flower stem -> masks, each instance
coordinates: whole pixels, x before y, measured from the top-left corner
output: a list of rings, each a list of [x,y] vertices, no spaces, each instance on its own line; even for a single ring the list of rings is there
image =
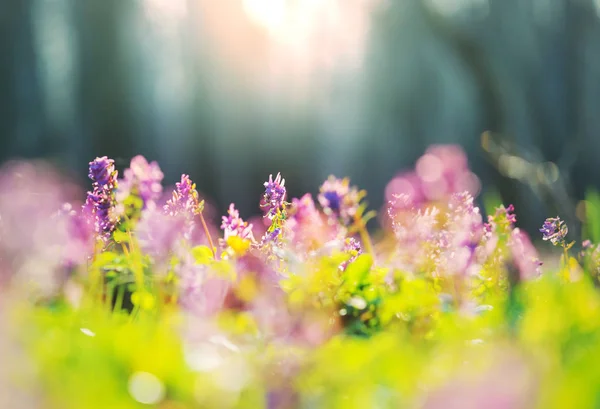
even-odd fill
[[[366,229],[366,225],[360,218],[355,215],[354,218],[355,225],[357,226],[361,239],[365,246],[367,252],[371,254],[374,259],[375,254],[371,239]]]
[[[564,271],[564,275],[567,281],[570,281],[570,266],[568,252],[567,248],[564,244],[563,247],[563,257],[564,267],[563,265]]]
[[[199,214],[202,225],[205,233],[208,240],[211,251],[214,259],[216,260],[217,258],[212,238],[208,229],[208,227],[201,211]]]

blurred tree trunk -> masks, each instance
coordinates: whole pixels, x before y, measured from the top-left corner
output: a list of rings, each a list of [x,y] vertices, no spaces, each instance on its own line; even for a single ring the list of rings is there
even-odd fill
[[[44,141],[45,118],[38,78],[37,63],[31,17],[31,10],[32,0],[9,0],[2,6],[3,10],[0,14],[0,77],[0,88],[3,98],[1,104],[0,132],[3,136],[0,140],[0,161],[16,156],[27,157],[34,157],[43,154],[45,146]]]

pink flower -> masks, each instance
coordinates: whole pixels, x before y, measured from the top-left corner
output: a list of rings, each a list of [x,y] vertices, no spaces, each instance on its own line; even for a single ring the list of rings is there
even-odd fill
[[[513,260],[520,274],[522,280],[527,280],[539,277],[541,274],[541,267],[542,263],[540,260],[536,249],[531,242],[527,234],[516,227],[512,232],[509,244]]]

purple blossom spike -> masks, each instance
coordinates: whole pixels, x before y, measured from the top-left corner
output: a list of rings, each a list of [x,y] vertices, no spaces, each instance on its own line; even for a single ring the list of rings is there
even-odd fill
[[[130,167],[124,171],[124,178],[119,181],[119,185],[117,193],[117,200],[120,202],[127,198],[130,194],[136,194],[144,201],[144,208],[148,207],[150,203],[153,203],[160,198],[162,191],[162,181],[164,176],[158,164],[154,161],[150,163],[142,156],[138,155],[131,160]]]
[[[173,215],[181,213],[197,214],[202,211],[202,204],[199,199],[199,196],[194,183],[193,184],[188,175],[182,174],[180,182],[176,183],[176,188],[173,192],[172,197],[163,208],[169,214]]]
[[[264,183],[265,191],[263,198],[263,204],[261,205],[267,212],[265,216],[272,220],[277,213],[283,206],[285,202],[286,191],[285,184],[285,179],[282,178],[280,173],[278,173],[274,181],[271,175],[269,175],[269,180]]]
[[[114,161],[105,157],[99,157],[89,163],[89,176],[93,183],[93,191],[89,192],[84,207],[84,213],[92,215],[95,222],[95,230],[103,239],[107,239],[110,234],[114,229],[116,224],[116,218],[114,214],[114,208],[115,204],[114,195],[114,191],[117,185],[117,172],[114,166]]]
[[[349,179],[338,179],[334,176],[331,176],[321,185],[318,200],[327,215],[342,219],[344,223],[348,223],[352,217],[356,214],[361,200],[361,195],[357,188],[349,186]]]
[[[565,240],[566,236],[568,232],[568,228],[566,224],[557,216],[556,218],[547,218],[544,223],[542,227],[539,231],[543,234],[543,241],[550,241],[554,246],[559,245],[563,246],[566,245]]]
[[[114,188],[117,173],[116,173],[114,165],[114,160],[108,158],[105,156],[103,157],[98,157],[93,161],[89,163],[89,172],[88,177],[94,182],[94,186],[103,186],[108,185],[112,188]]]
[[[253,225],[246,222],[239,216],[239,211],[235,209],[235,205],[231,203],[228,210],[228,216],[222,216],[222,221],[221,228],[224,232],[224,240],[226,240],[230,237],[237,236],[243,239],[247,239],[253,241],[254,239],[252,231]]]

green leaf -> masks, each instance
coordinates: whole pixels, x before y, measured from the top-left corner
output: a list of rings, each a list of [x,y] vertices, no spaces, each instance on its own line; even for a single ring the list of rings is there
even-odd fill
[[[127,243],[129,240],[129,234],[126,232],[124,232],[119,230],[115,230],[113,234],[113,238],[116,243]]]
[[[120,256],[119,255],[118,253],[107,251],[101,253],[96,255],[96,257],[94,261],[94,265],[98,267],[102,267],[115,262],[115,259]]]
[[[373,260],[370,254],[365,253],[359,256],[351,263],[347,267],[344,274],[346,282],[352,286],[358,285],[364,281],[369,273],[370,270],[373,263]]]

